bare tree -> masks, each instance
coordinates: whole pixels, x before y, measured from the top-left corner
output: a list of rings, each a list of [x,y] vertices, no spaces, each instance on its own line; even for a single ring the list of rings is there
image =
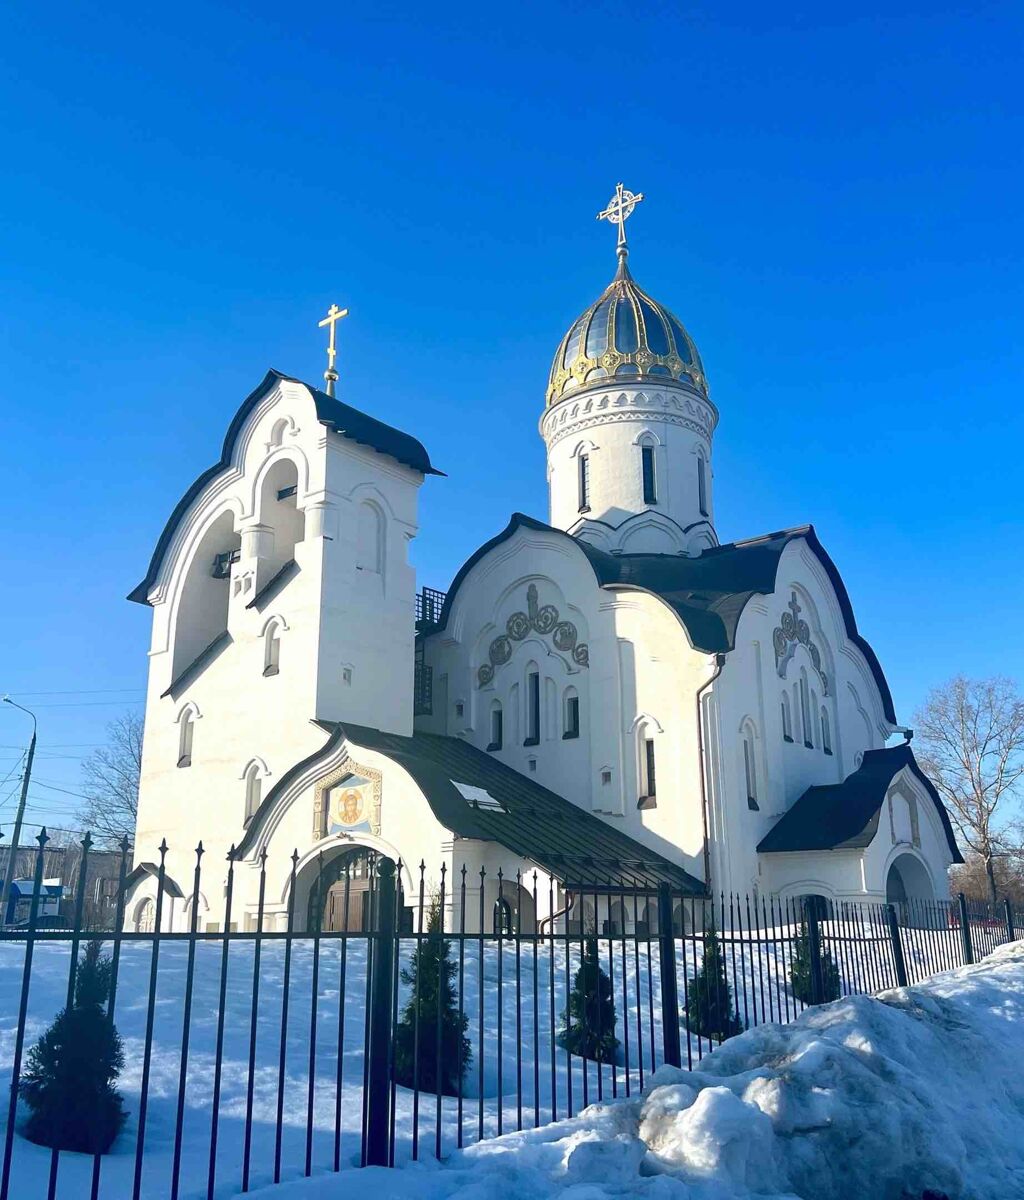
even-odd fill
[[[1024,773],[1024,699],[1011,680],[1000,677],[975,681],[959,676],[931,692],[913,721],[923,767],[935,784],[947,808],[963,847],[982,862],[990,900],[995,903],[998,894],[994,859],[1015,851],[1013,832],[1013,802],[1021,796]]]
[[[83,793],[87,799],[82,811],[83,821],[100,845],[117,843],[124,836],[134,840],[137,812],[143,736],[143,718],[131,709],[107,726],[108,743],[83,760]]]

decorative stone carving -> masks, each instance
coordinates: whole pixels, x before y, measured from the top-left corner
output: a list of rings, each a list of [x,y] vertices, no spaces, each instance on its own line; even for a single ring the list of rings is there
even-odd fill
[[[586,643],[579,642],[577,627],[570,621],[561,619],[558,609],[552,604],[539,605],[537,587],[531,583],[527,590],[527,612],[517,611],[510,615],[506,623],[506,633],[493,638],[488,650],[488,662],[478,667],[478,687],[486,687],[493,679],[497,668],[504,665],[511,659],[515,643],[524,640],[531,631],[550,637],[556,651],[570,655],[574,663],[581,667],[589,667],[589,651]]]
[[[794,591],[786,610],[782,614],[779,625],[773,630],[773,645],[775,653],[777,669],[780,677],[785,677],[786,668],[798,644],[807,648],[814,668],[820,679],[824,695],[829,695],[829,683],[827,675],[822,667],[822,658],[819,648],[812,642],[808,623],[800,617],[801,608]]]

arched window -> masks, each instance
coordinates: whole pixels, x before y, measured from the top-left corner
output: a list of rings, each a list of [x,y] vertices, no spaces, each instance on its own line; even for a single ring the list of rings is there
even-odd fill
[[[563,706],[563,739],[571,739],[578,738],[580,733],[580,703],[578,694],[575,688],[570,687],[565,691]]]
[[[644,808],[651,808],[656,807],[657,784],[655,743],[651,726],[643,725],[640,730],[641,734],[639,744],[641,796],[637,807]]]
[[[709,515],[708,506],[707,483],[707,464],[702,452],[697,452],[697,475],[699,510],[700,514],[705,517]]]
[[[193,742],[195,709],[190,704],[182,710],[178,717],[179,729],[179,741],[177,766],[181,768],[191,767]]]
[[[745,783],[748,808],[753,811],[759,811],[754,729],[749,721],[744,724],[742,732],[742,746]]]
[[[590,478],[589,455],[581,452],[578,456],[578,508],[580,512],[587,512],[590,508],[589,502],[590,496]]]
[[[500,897],[494,903],[492,918],[493,933],[497,936],[502,938],[512,936],[514,931],[511,905],[507,899]]]
[[[364,501],[359,506],[357,518],[357,550],[356,565],[357,569],[373,574],[383,574],[385,549],[385,522],[384,515],[375,503]]]
[[[541,717],[540,712],[540,673],[536,663],[531,662],[527,668],[525,681],[526,691],[526,736],[523,744],[527,746],[538,745],[540,740]]]
[[[153,933],[155,925],[155,903],[153,899],[146,897],[136,908],[134,920],[134,930],[138,933]]]
[[[272,620],[267,624],[264,634],[264,661],[263,676],[273,676],[278,674],[280,669],[280,639],[281,623],[276,620]]]
[[[784,741],[792,743],[794,739],[793,736],[791,708],[788,693],[784,691],[781,698],[782,730]]]
[[[257,760],[253,760],[246,769],[243,775],[243,779],[245,787],[245,812],[244,820],[247,825],[260,806],[262,796],[262,780],[264,772],[261,763]]]
[[[804,745],[808,748],[813,748],[813,729],[811,719],[810,695],[806,671],[801,669],[799,684],[799,695],[802,730]]]
[[[502,749],[503,743],[503,710],[500,701],[492,701],[490,712],[490,741],[487,747],[488,751],[497,751]]]
[[[649,437],[645,437],[640,443],[643,501],[644,505],[653,505],[657,503],[657,487],[655,453],[655,445]]]
[[[821,706],[821,734],[822,748],[825,754],[830,755],[833,753],[831,741],[830,721],[826,706]]]

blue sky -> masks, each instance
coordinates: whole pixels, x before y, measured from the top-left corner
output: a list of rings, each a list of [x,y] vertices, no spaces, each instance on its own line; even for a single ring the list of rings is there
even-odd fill
[[[214,460],[233,411],[270,365],[316,383],[324,366],[318,319],[332,300],[353,310],[341,333],[342,396],[421,438],[450,478],[426,482],[414,555],[421,583],[444,588],[463,559],[518,510],[545,517],[544,456],[537,430],[549,361],[565,328],[613,273],[613,231],[593,219],[620,179],[649,197],[631,222],[632,267],[641,284],[681,316],[701,350],[721,417],[714,450],[716,516],[722,541],[812,520],[847,581],[859,622],[885,666],[902,721],[932,686],[954,673],[1023,675],[1020,483],[1024,98],[1019,75],[1024,13],[1019,5],[809,6],[638,4],[401,5],[13,4],[0,14],[5,69],[0,74],[0,331],[3,503],[0,687],[38,710],[41,747],[30,817],[73,827],[78,764],[113,715],[143,694],[148,610],[126,603],[171,507],[192,478]],[[0,708],[0,780],[16,763],[29,721]],[[0,787],[0,822],[9,831],[16,774]]]

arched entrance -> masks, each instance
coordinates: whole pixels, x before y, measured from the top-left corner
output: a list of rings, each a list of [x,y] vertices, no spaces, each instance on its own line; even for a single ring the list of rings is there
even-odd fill
[[[934,890],[928,873],[922,862],[913,855],[905,853],[898,856],[890,866],[886,881],[886,902],[896,906],[903,922],[907,924],[915,901],[934,901]]]
[[[353,846],[340,849],[336,854],[309,862],[301,873],[308,881],[304,916],[306,931],[337,932],[364,932],[374,929],[378,881],[377,868],[383,856],[365,847]],[[297,901],[301,903],[301,892],[297,881]]]

